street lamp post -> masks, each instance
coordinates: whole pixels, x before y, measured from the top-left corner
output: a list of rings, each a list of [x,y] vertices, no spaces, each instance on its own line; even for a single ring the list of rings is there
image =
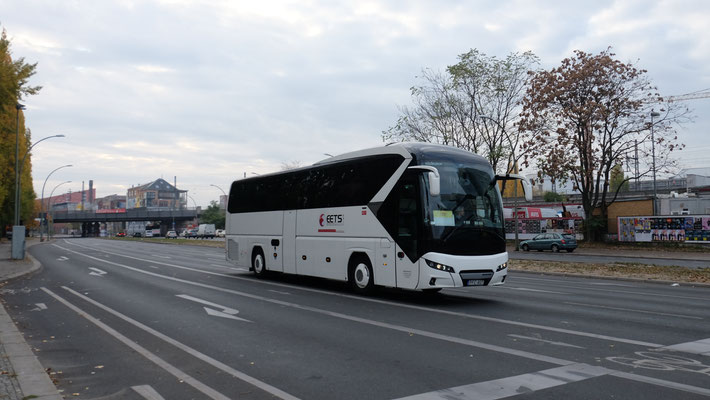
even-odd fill
[[[64,168],[68,167],[72,167],[71,163],[68,165],[64,165],[57,168],[50,172],[46,178],[43,185],[41,197],[41,214],[44,214],[44,191],[47,181],[52,174],[58,170]],[[46,218],[41,218],[40,225],[40,241],[43,241],[43,234],[42,227],[43,223]]]
[[[15,224],[19,225],[20,221],[21,203],[21,198],[20,194],[21,190],[21,175],[23,167],[27,157],[30,153],[33,147],[45,140],[52,138],[66,137],[62,134],[58,134],[42,138],[30,146],[27,151],[24,155],[18,169],[18,179],[16,184],[15,203]]]
[[[227,195],[224,190],[220,187],[214,184],[211,184],[209,185],[217,188],[223,193],[223,195],[227,196]]]
[[[54,187],[50,193],[50,196],[48,200],[48,213],[51,213],[51,200],[53,196],[54,191],[60,186],[64,184],[70,183],[73,181],[66,181],[61,183],[60,183]],[[47,234],[49,239],[51,239],[51,233],[54,229],[48,229],[48,233]],[[53,226],[53,214],[51,219],[52,223],[52,228]]]
[[[660,116],[660,113],[653,111],[650,113],[651,119],[651,124],[650,128],[651,132],[652,148],[652,163],[653,185],[653,215],[655,216],[657,213],[656,201],[657,197],[656,171],[655,154],[655,146],[654,127],[654,123],[653,118]]]
[[[25,106],[19,103],[16,103],[16,130],[15,163],[15,211],[12,241],[12,246],[11,255],[12,259],[24,259],[25,253],[24,255],[25,245],[24,240],[25,232],[24,227],[20,227],[19,220],[19,210],[18,206],[19,190],[19,181],[20,177],[19,172],[19,111],[25,109]]]

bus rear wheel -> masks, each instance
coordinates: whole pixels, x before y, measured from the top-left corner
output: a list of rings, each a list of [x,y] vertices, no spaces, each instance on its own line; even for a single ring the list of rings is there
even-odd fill
[[[369,293],[374,287],[374,277],[372,267],[369,259],[365,256],[360,256],[352,259],[350,263],[348,280],[351,288],[358,293]]]
[[[257,277],[261,278],[265,277],[267,272],[265,262],[265,258],[261,249],[255,249],[252,256],[252,268],[254,272]]]

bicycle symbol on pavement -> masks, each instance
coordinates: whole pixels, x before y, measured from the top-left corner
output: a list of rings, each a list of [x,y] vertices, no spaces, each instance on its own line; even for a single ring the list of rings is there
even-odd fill
[[[642,351],[633,353],[638,357],[606,357],[607,360],[620,364],[634,367],[660,371],[683,371],[702,374],[710,376],[710,365],[705,365],[700,361],[678,355],[651,351]]]

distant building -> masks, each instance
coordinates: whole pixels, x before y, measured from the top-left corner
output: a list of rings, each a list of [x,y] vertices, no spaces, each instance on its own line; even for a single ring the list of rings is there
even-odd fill
[[[154,210],[169,210],[182,209],[186,208],[187,202],[187,191],[178,189],[163,179],[161,178],[149,183],[129,188],[126,197],[126,208],[144,208]]]

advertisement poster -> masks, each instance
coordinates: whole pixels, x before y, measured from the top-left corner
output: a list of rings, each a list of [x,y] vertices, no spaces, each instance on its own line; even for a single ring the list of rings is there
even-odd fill
[[[632,242],[710,242],[710,216],[680,217],[673,216],[653,217],[649,216],[647,217],[618,217],[618,240]]]

